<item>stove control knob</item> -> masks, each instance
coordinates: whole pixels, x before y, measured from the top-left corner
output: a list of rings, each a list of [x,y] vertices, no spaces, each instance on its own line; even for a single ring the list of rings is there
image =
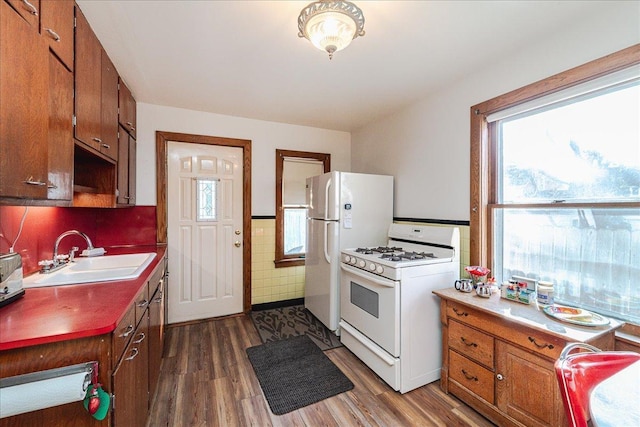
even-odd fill
[[[384,268],[383,267],[379,265],[378,267],[377,265],[376,271],[378,274],[382,274],[384,272]]]
[[[364,268],[366,266],[366,262],[364,260],[360,260],[358,264],[361,268]]]
[[[350,264],[355,265],[357,261],[358,260],[354,257],[351,257],[350,262]]]
[[[372,271],[375,271],[376,269],[376,264],[372,263],[369,265],[369,269]]]
[[[345,263],[349,263],[351,259],[352,258],[348,255],[344,255],[344,259],[343,257]]]

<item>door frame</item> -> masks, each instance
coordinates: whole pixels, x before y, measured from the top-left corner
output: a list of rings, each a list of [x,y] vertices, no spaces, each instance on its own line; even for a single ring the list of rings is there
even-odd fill
[[[179,133],[160,131],[156,131],[156,165],[157,243],[167,245],[167,232],[168,222],[167,215],[168,141],[218,146],[237,147],[242,148],[243,152],[243,276],[243,313],[249,313],[251,306],[251,140]]]

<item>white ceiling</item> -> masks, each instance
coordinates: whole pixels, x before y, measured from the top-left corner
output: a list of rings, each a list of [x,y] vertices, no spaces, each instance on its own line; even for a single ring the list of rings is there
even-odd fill
[[[335,55],[331,61],[305,39],[298,38],[297,16],[310,1],[198,1],[76,0],[117,68],[139,102],[170,106],[249,118],[346,131],[352,131],[378,118],[389,114],[468,74],[543,38],[547,38],[576,20],[591,19],[617,3],[609,1],[354,1],[364,12],[366,35]]]

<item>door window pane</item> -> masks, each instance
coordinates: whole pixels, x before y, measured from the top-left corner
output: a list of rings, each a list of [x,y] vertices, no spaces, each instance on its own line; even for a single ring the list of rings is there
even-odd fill
[[[197,184],[196,186],[197,190],[197,221],[217,221],[217,191],[218,179],[196,178]]]

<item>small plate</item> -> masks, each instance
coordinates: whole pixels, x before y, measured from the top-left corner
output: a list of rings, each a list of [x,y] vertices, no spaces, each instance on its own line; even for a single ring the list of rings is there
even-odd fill
[[[610,323],[609,319],[589,311],[577,308],[558,305],[543,307],[543,311],[548,315],[561,321],[582,326],[602,326]]]

